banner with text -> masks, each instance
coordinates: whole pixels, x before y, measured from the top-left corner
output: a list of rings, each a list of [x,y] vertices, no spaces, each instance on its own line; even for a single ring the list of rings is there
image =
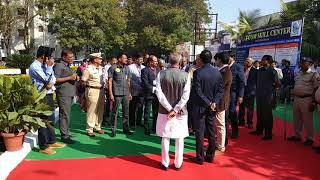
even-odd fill
[[[269,55],[273,56],[274,60],[281,64],[282,59],[286,59],[290,61],[292,66],[294,66],[299,62],[301,49],[302,39],[303,26],[304,20],[298,20],[279,25],[260,29],[254,30],[247,33],[241,41],[237,44],[236,61],[241,64],[243,64],[246,58],[250,57],[256,60],[260,61],[264,55]]]

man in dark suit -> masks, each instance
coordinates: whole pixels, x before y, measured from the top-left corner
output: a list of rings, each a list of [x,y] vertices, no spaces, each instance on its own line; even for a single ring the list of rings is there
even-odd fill
[[[158,113],[159,103],[157,98],[155,94],[156,86],[155,82],[157,75],[158,74],[160,70],[157,65],[158,65],[158,60],[156,56],[152,55],[148,58],[148,66],[145,68],[141,70],[141,82],[142,90],[144,97],[144,103],[145,107],[144,116],[144,123],[145,133],[146,135],[150,135],[150,128],[149,124],[151,109],[152,107],[153,120],[152,127],[152,131],[155,132],[156,128],[156,122]]]
[[[237,139],[238,137],[238,118],[236,108],[236,106],[241,104],[243,101],[244,92],[245,86],[245,77],[243,67],[235,62],[234,57],[235,59],[235,55],[232,53],[230,53],[229,60],[229,66],[232,72],[233,78],[231,86],[230,99],[229,114],[228,116],[231,122],[232,129],[232,133],[231,138],[233,139]]]
[[[214,159],[215,149],[215,142],[214,123],[216,108],[220,101],[223,95],[223,80],[219,70],[210,65],[212,59],[212,55],[210,51],[205,50],[201,52],[199,64],[200,68],[195,71],[193,77],[193,81],[196,94],[197,101],[195,101],[192,108],[193,110],[192,117],[193,115],[195,133],[196,139],[196,158],[192,159],[195,163],[202,165],[205,159],[208,163],[212,163]],[[204,156],[204,150],[203,146],[204,138],[204,133],[206,129],[208,133],[208,146],[206,156]]]
[[[258,69],[253,68],[253,62],[254,62],[252,58],[247,58],[245,62],[245,90],[243,103],[239,105],[239,117],[238,115],[239,122],[239,126],[244,126],[245,124],[244,115],[245,117],[245,110],[247,107],[247,124],[249,129],[252,129],[253,127],[253,121],[254,106],[254,102],[256,91],[257,70]]]
[[[258,70],[257,75],[257,88],[256,93],[257,115],[257,120],[256,131],[250,132],[250,134],[255,135],[261,135],[265,134],[263,138],[263,140],[272,140],[273,117],[272,110],[272,102],[275,89],[280,86],[280,82],[278,78],[277,72],[272,68],[270,64],[272,63],[273,59],[273,57],[269,55],[264,55],[261,61],[261,65],[262,67]]]

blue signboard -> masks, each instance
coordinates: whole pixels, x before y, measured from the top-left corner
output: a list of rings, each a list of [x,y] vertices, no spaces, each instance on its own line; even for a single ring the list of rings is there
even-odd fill
[[[270,27],[258,29],[251,31],[244,35],[243,39],[237,44],[236,61],[241,64],[243,64],[246,58],[250,57],[256,60],[260,61],[264,55],[269,55],[273,56],[274,60],[280,63],[284,59],[289,60],[293,66],[299,62],[301,49],[302,40],[303,26],[304,22],[302,18],[301,20],[294,21]]]

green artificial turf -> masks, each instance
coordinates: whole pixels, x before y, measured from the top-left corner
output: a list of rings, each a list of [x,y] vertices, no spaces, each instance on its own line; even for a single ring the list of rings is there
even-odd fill
[[[38,152],[39,150],[35,148],[27,157],[28,160],[57,159],[80,158],[107,157],[106,156],[134,155],[145,154],[161,154],[161,138],[153,134],[149,136],[144,135],[143,127],[136,129],[133,136],[125,136],[122,132],[121,112],[119,113],[117,138],[109,138],[110,128],[103,128],[107,134],[102,135],[98,134],[93,138],[88,137],[85,133],[86,121],[86,114],[80,111],[79,105],[75,104],[72,108],[71,119],[71,132],[76,142],[75,144],[69,145],[62,149],[56,149],[57,153],[53,155],[45,155]],[[291,123],[293,118],[292,111],[292,105],[285,106],[283,105],[279,105],[273,113],[274,117],[278,117]],[[195,151],[195,140],[193,136],[190,136],[185,139],[185,152],[191,152]],[[314,120],[315,129],[319,132],[320,130],[317,113],[315,111]],[[174,141],[171,141],[171,151],[174,152]],[[57,138],[59,142],[59,130],[56,128]]]
[[[287,105],[279,104],[275,110],[273,110],[273,113],[274,117],[278,117],[283,120],[285,120],[291,123],[293,122],[293,105],[291,104]],[[318,111],[315,111],[313,116],[314,124],[314,129],[318,132],[320,132],[320,126],[319,122]]]
[[[122,132],[121,118],[119,118],[118,122],[118,129],[116,138],[111,138],[108,134],[111,133],[110,128],[103,128],[108,133],[103,135],[97,134],[96,133],[96,137],[91,138],[87,136],[85,131],[86,125],[86,114],[80,111],[79,105],[75,105],[72,107],[71,120],[71,132],[74,137],[73,139],[78,142],[72,145],[68,145],[64,148],[60,149],[56,149],[57,153],[53,155],[45,155],[38,152],[39,150],[35,148],[29,154],[27,157],[28,160],[55,159],[78,158],[88,158],[93,157],[114,156],[129,155],[150,154],[161,154],[161,138],[153,134],[149,136],[144,135],[144,131],[142,126],[135,130],[134,135],[130,136],[125,136]],[[185,152],[190,152],[195,151],[195,141],[193,135],[185,139]],[[56,127],[56,134],[59,142],[60,134],[58,129]],[[171,146],[171,150],[174,151],[174,146]],[[171,141],[171,145],[174,145],[174,141]]]

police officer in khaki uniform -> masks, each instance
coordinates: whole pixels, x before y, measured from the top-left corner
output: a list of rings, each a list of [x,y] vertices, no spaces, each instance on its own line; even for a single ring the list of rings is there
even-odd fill
[[[104,86],[103,69],[101,65],[102,63],[102,58],[101,53],[92,53],[94,54],[90,54],[90,59],[91,63],[83,73],[82,80],[85,84],[86,88],[86,92],[85,93],[87,101],[87,125],[86,127],[87,135],[91,137],[94,137],[93,129],[95,129],[97,133],[101,134],[105,134],[103,130],[101,130],[101,125],[103,120],[104,106],[105,102],[104,89],[103,91]]]
[[[306,129],[307,135],[304,145],[309,146],[313,144],[313,138],[314,134],[313,129],[313,113],[315,106],[314,95],[319,83],[319,74],[311,71],[312,59],[308,58],[302,58],[300,65],[301,71],[296,74],[295,79],[295,83],[293,91],[294,99],[293,111],[294,119],[294,125],[295,135],[288,138],[289,141],[301,141],[302,131],[303,125]]]

